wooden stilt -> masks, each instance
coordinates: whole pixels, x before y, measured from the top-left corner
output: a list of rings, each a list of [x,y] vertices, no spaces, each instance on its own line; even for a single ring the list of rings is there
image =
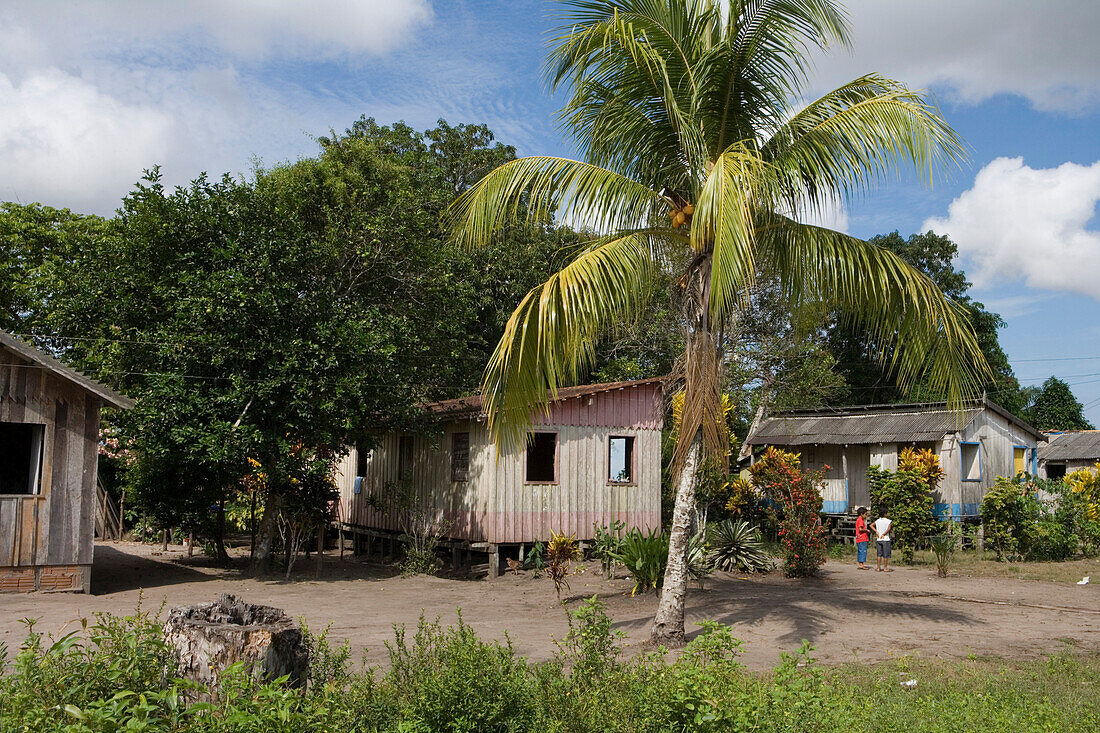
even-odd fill
[[[499,563],[500,561],[499,546],[495,544],[488,544],[489,563],[488,576],[489,580],[493,580],[497,578],[499,574]]]
[[[519,547],[519,551],[518,558],[519,562],[524,562],[525,556],[525,544],[521,543]]]

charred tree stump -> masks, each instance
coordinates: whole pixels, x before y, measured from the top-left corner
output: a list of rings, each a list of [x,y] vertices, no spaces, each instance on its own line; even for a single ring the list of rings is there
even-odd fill
[[[290,687],[303,687],[308,677],[309,655],[301,630],[296,622],[282,610],[268,606],[251,604],[231,594],[221,594],[214,602],[172,609],[164,628],[165,638],[175,652],[179,677],[203,684],[216,696],[219,677],[226,668],[237,662],[244,662],[257,680],[270,681],[287,674]]]

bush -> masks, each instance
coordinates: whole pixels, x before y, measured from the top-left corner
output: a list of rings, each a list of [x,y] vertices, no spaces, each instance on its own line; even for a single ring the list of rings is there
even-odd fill
[[[815,575],[826,560],[826,541],[820,517],[823,501],[821,492],[824,470],[805,473],[799,466],[799,455],[770,447],[750,470],[754,484],[763,495],[776,498],[782,503],[783,513],[779,533],[784,550],[784,572],[787,577],[803,577]]]
[[[615,560],[626,568],[634,580],[632,595],[641,592],[655,591],[662,584],[667,564],[669,548],[669,537],[656,529],[650,530],[648,534],[643,534],[638,528],[632,528],[622,539],[620,547],[615,556]]]
[[[614,564],[622,543],[622,531],[625,527],[625,523],[620,520],[616,520],[607,525],[594,524],[595,535],[591,548],[592,556],[600,561],[604,573],[609,580],[612,576]]]
[[[904,562],[912,563],[914,550],[926,546],[930,536],[939,532],[938,522],[933,512],[934,504],[933,493],[944,475],[937,455],[929,450],[916,451],[907,447],[899,453],[898,471],[892,473],[878,467],[870,467],[867,472],[872,511],[878,516],[887,510],[893,523],[891,537]]]
[[[988,491],[983,499],[981,511],[985,544],[996,553],[999,560],[1012,561],[1022,559],[1027,543],[1027,533],[1031,522],[1023,485],[1012,479],[1000,478],[995,486]]]
[[[728,572],[767,572],[773,568],[773,561],[764,549],[763,542],[759,530],[743,520],[725,520],[712,525],[708,529],[709,559],[714,568]]]

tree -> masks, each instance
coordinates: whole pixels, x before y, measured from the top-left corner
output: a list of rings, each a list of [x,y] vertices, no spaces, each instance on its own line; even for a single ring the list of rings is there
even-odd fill
[[[670,273],[678,287],[677,307],[684,346],[678,378],[684,389],[683,427],[672,458],[677,490],[663,594],[651,633],[655,643],[682,644],[688,549],[697,468],[729,447],[720,415],[726,339],[753,287],[758,262],[769,263],[789,304],[837,310],[868,330],[876,347],[904,346],[888,353],[901,386],[922,378],[955,401],[974,395],[987,370],[964,308],[946,298],[933,281],[888,250],[827,229],[800,224],[791,214],[867,188],[908,162],[924,176],[962,153],[957,136],[922,98],[898,82],[867,74],[807,105],[800,104],[810,49],[848,41],[848,25],[830,0],[778,3],[695,0],[567,0],[568,16],[547,62],[553,87],[568,84],[571,95],[560,115],[584,154],[584,162],[550,157],[522,158],[498,167],[458,199],[451,210],[457,243],[483,246],[515,220],[541,221],[555,211],[597,234],[587,247],[518,303],[484,375],[483,390],[492,435],[505,446],[523,446],[534,410],[544,409],[559,388],[583,375],[608,328],[644,307],[656,277]]]
[[[1082,404],[1076,399],[1067,383],[1051,375],[1042,385],[1025,411],[1025,419],[1038,429],[1059,431],[1078,430],[1091,430],[1095,427],[1084,417]]]

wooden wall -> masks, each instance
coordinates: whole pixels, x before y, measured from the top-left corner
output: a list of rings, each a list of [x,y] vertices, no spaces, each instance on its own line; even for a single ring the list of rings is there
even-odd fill
[[[414,458],[410,482],[423,502],[452,525],[447,536],[464,540],[502,544],[546,540],[552,531],[576,534],[579,539],[592,539],[594,523],[606,524],[616,519],[645,530],[660,527],[661,433],[663,414],[658,385],[647,385],[564,400],[554,406],[549,416],[540,419],[535,430],[558,432],[558,481],[553,484],[526,484],[524,450],[498,455],[482,420],[465,420],[446,423],[442,435],[414,436]],[[379,445],[364,459],[353,448],[338,469],[341,521],[352,526],[373,529],[399,530],[394,516],[371,507],[366,499],[374,493],[385,504],[387,488],[397,481],[399,434],[392,433],[381,436]],[[634,457],[635,481],[631,484],[608,483],[608,438],[612,436],[635,436]],[[451,482],[451,432],[470,431],[470,473],[468,482]],[[361,477],[359,493],[355,493],[356,476]]]
[[[92,560],[99,416],[101,404],[99,399],[78,386],[0,347],[0,421],[44,425],[43,451],[38,495],[0,495],[0,589],[25,590],[28,582],[39,588],[62,589],[70,577],[74,589],[87,588]]]

